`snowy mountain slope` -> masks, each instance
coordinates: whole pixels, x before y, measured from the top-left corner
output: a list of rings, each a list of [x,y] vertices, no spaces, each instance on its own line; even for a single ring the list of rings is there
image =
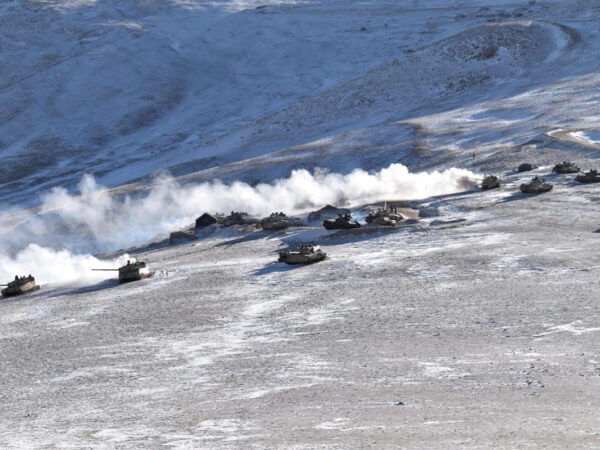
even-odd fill
[[[28,199],[29,205],[37,201],[28,195],[57,185],[74,186],[85,171],[98,175],[102,183],[114,186],[166,168],[179,175],[310,142],[344,130],[448,108],[499,90],[517,93],[548,69],[546,59],[565,46],[565,33],[548,23],[522,21],[556,7],[551,2],[531,9],[517,2],[493,3],[495,9],[480,2],[462,2],[458,11],[454,3],[417,4],[328,2],[323,4],[279,3],[243,10],[245,3],[204,3],[118,2],[118,8],[112,2],[15,2],[4,5],[1,100],[4,107],[1,123],[2,201],[12,203]],[[501,89],[497,85],[504,79],[512,80]]]
[[[453,152],[441,159],[434,156],[447,150],[449,129],[434,128],[435,116],[419,117],[422,112],[445,110],[457,105],[475,104],[474,108],[502,108],[502,101],[512,93],[530,89],[539,82],[540,76],[552,68],[551,76],[543,76],[543,84],[550,83],[566,73],[553,69],[561,66],[579,42],[579,35],[574,29],[545,22],[493,24],[469,30],[420,50],[409,56],[297,103],[244,129],[246,148],[264,148],[292,130],[307,129],[307,134],[322,129],[324,135],[336,127],[344,127],[353,122],[376,123],[390,117],[415,117],[407,120],[382,123],[370,128],[354,129],[303,145],[187,176],[185,180],[219,176],[244,176],[236,167],[244,167],[247,177],[249,168],[262,164],[265,169],[260,175],[268,177],[269,172],[278,175],[289,170],[296,164],[341,168],[358,166],[372,169],[376,164],[399,161],[412,167],[427,168],[456,164],[457,153]],[[467,128],[463,132],[475,142],[478,131]],[[492,122],[487,145],[499,145],[492,137],[495,130]],[[523,128],[537,126],[534,120],[518,123]],[[464,147],[469,156],[479,150],[470,144]],[[518,143],[521,136],[513,136],[506,141]],[[505,82],[518,74],[519,79]],[[481,120],[483,127],[491,121]],[[420,155],[415,155],[415,149],[422,150]],[[418,125],[408,129],[404,124]]]
[[[152,159],[163,154],[167,160],[172,151],[190,151],[187,138],[205,140],[226,130],[234,124],[250,120],[314,90],[364,71],[365,67],[392,57],[398,50],[373,45],[382,33],[360,33],[361,18],[348,13],[336,19],[329,7],[325,7],[325,18],[316,21],[320,14],[297,12],[295,8],[275,7],[275,15],[264,9],[234,12],[201,5],[192,10],[182,5],[159,2],[71,3],[57,10],[44,3],[25,3],[15,2],[4,7],[3,24],[3,82],[1,90],[3,108],[2,133],[2,156],[13,166],[3,173],[2,180],[17,182],[6,186],[14,191],[68,177],[71,183],[86,170],[102,174],[132,161]],[[170,166],[159,161],[150,171]],[[113,184],[128,180],[126,174],[116,179]],[[22,179],[37,172],[32,182]],[[346,46],[367,39],[367,44]],[[337,34],[342,34],[345,39],[332,39]],[[392,22],[393,30],[403,24]]]

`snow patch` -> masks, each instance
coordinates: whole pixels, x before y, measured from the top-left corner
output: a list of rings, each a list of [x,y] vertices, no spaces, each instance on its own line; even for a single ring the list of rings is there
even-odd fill
[[[600,327],[584,327],[580,325],[584,322],[581,320],[576,320],[576,321],[566,324],[552,326],[548,328],[548,331],[534,335],[534,338],[541,338],[552,334],[565,332],[573,334],[574,336],[578,336],[584,334],[600,331]]]

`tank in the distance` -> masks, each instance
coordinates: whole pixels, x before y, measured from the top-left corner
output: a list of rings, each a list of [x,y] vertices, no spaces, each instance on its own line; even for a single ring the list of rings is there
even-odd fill
[[[569,161],[563,161],[563,162],[556,164],[553,169],[553,172],[560,173],[560,174],[575,173],[580,172],[580,168],[573,163]]]
[[[126,261],[128,263],[118,269],[119,276],[118,280],[121,282],[135,281],[147,278],[151,275],[146,263],[142,261]]]
[[[321,261],[327,257],[327,254],[321,250],[320,246],[314,242],[299,244],[295,251],[289,250],[280,252],[279,255],[278,262],[283,262],[289,264],[309,264]]]
[[[282,230],[288,228],[290,224],[290,220],[288,216],[282,212],[275,212],[270,214],[270,216],[264,218],[260,221],[260,225],[263,230],[274,230],[272,231]]]
[[[323,222],[323,226],[328,230],[341,229],[346,229],[359,228],[360,224],[352,218],[351,214],[340,214],[337,218],[333,219],[328,219]]]
[[[521,192],[526,193],[530,193],[537,194],[546,192],[550,191],[553,187],[553,185],[544,181],[544,180],[536,176],[532,180],[531,182],[521,184],[520,187]]]
[[[231,211],[231,214],[227,216],[223,219],[223,226],[244,225],[253,225],[259,223],[258,219],[249,215],[248,213],[244,212],[239,212]]]
[[[485,176],[481,184],[481,189],[486,190],[497,188],[500,186],[500,178],[494,175],[488,175],[486,176]]]
[[[5,288],[1,290],[2,296],[7,297],[19,295],[38,290],[42,287],[36,284],[35,279],[31,274],[27,276],[15,276],[15,279],[7,284]]]
[[[520,173],[530,171],[537,167],[530,163],[523,163],[521,164],[520,164],[517,170]]]
[[[371,211],[365,219],[368,224],[382,226],[395,226],[399,222],[403,220],[404,218],[398,211],[396,206],[392,206],[388,208],[386,204],[383,209],[380,209],[376,211]]]
[[[600,182],[600,175],[597,170],[593,169],[583,174],[580,174],[576,176],[575,180],[582,183],[595,183]]]

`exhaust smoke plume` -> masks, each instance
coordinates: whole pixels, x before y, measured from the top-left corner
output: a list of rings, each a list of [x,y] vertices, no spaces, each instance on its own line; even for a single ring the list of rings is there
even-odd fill
[[[91,269],[110,269],[117,268],[127,260],[128,255],[124,255],[113,261],[100,260],[88,254],[84,255],[73,255],[67,250],[55,250],[43,247],[36,244],[31,244],[12,258],[0,252],[0,282],[5,283],[12,280],[15,275],[26,275],[31,274],[35,276],[37,281],[44,284],[50,282],[58,284],[76,280],[82,283],[91,283],[117,276],[117,272],[95,272]]]
[[[467,170],[452,168],[444,171],[410,173],[405,165],[393,164],[375,173],[369,173],[359,169],[345,175],[317,169],[313,174],[306,170],[294,170],[288,178],[276,180],[271,184],[262,183],[254,186],[241,182],[227,184],[217,181],[182,186],[168,176],[158,178],[149,192],[141,195],[116,197],[97,184],[93,176],[85,175],[79,185],[80,195],[70,195],[66,189],[57,188],[42,196],[41,212],[15,226],[0,218],[0,275],[4,278],[32,272],[53,280],[65,281],[90,276],[87,269],[99,261],[89,255],[72,255],[68,252],[85,253],[97,253],[142,244],[160,234],[175,230],[193,223],[194,219],[204,212],[226,212],[238,210],[258,215],[266,215],[273,211],[284,211],[289,214],[296,214],[329,204],[353,206],[385,199],[411,200],[463,191],[473,186],[479,177]],[[50,268],[60,265],[68,269],[54,274]]]

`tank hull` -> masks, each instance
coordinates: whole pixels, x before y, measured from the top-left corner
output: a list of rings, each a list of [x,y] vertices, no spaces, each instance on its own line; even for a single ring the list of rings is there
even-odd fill
[[[523,184],[519,187],[522,193],[536,194],[548,192],[552,190],[553,186],[548,184],[538,187],[532,187],[525,184]]]
[[[382,215],[375,214],[371,214],[366,218],[366,222],[370,225],[377,226],[385,226],[390,227],[394,226],[403,219],[401,215],[395,214],[380,214]]]
[[[322,252],[317,252],[310,254],[301,254],[297,252],[282,252],[279,256],[278,262],[283,262],[287,264],[293,265],[302,264],[310,264],[318,262],[326,259],[326,253]]]
[[[580,171],[580,167],[573,165],[575,164],[564,162],[566,163],[561,163],[554,166],[553,171],[553,172],[561,174],[564,174],[577,173]]]
[[[147,267],[142,268],[129,271],[119,271],[119,279],[118,277],[119,282],[124,282],[137,281],[142,279],[147,278],[151,275]]]
[[[498,181],[490,181],[482,183],[481,188],[483,190],[488,190],[498,188],[500,187],[500,182]]]
[[[584,174],[585,175],[580,175],[576,176],[575,180],[581,183],[585,183],[587,184],[592,183],[596,183],[600,182],[600,176],[595,176]]]
[[[530,171],[534,169],[534,165],[528,163],[524,163],[520,165],[517,170],[520,173]]]
[[[285,229],[289,227],[289,223],[287,221],[283,221],[273,222],[264,221],[260,223],[263,230],[272,231],[277,231]]]
[[[8,297],[20,295],[35,291],[40,289],[42,287],[34,282],[29,282],[20,286],[10,287],[3,288],[1,292],[3,297]]]
[[[327,220],[323,222],[323,226],[328,230],[344,229],[348,229],[359,228],[360,226],[361,225],[356,222],[348,222],[350,223],[331,220]]]
[[[376,219],[371,221],[369,225],[378,226],[391,227],[395,226],[397,222],[394,220],[387,218],[378,218]]]

